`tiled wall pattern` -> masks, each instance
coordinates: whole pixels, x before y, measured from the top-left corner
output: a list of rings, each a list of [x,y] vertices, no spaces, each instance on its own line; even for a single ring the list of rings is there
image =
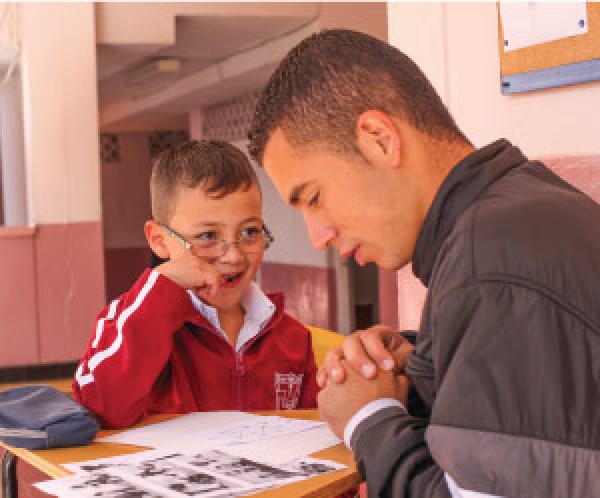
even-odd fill
[[[158,130],[160,131],[155,131],[148,134],[148,142],[150,155],[151,159],[161,152],[180,143],[189,139],[189,135],[187,131],[181,130]]]
[[[100,133],[100,159],[102,163],[113,163],[120,162],[121,157],[120,152],[120,147],[118,135],[113,133]]]
[[[204,109],[204,118],[202,134],[204,139],[211,139],[222,140],[232,142],[247,139],[247,134],[254,111],[255,106],[260,92],[254,91]]]

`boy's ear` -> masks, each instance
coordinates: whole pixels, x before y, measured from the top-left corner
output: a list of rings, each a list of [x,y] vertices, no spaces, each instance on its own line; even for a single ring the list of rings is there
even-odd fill
[[[399,166],[401,150],[401,138],[398,128],[392,118],[388,115],[380,111],[372,110],[367,110],[358,117],[356,127],[357,145],[361,153],[371,164],[394,169]]]
[[[164,230],[153,220],[149,220],[145,222],[144,231],[148,244],[154,253],[161,259],[170,259],[170,252],[165,242],[165,237]]]

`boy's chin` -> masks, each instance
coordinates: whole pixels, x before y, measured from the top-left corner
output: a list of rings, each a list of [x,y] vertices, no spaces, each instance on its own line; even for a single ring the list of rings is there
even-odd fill
[[[205,303],[217,309],[229,309],[241,303],[242,297],[250,284],[245,285],[241,285],[233,289],[219,289],[216,295],[210,296],[206,292],[198,291],[194,292],[199,299]]]

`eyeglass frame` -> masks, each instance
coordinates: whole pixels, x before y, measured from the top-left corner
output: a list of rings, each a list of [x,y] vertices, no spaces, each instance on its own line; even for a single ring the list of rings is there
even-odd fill
[[[194,245],[190,242],[182,235],[163,223],[156,221],[157,225],[164,229],[168,233],[179,242],[183,244],[185,248],[195,254],[193,250]],[[248,253],[242,250],[239,245],[240,241],[238,236],[237,240],[230,242],[224,239],[220,239],[222,253],[218,256],[208,257],[211,259],[218,259],[223,257],[227,252],[231,245],[235,245],[238,249],[238,250],[244,254],[256,254],[254,253]],[[265,244],[263,251],[267,250],[275,240],[273,235],[263,222],[261,225],[262,230],[262,234]]]

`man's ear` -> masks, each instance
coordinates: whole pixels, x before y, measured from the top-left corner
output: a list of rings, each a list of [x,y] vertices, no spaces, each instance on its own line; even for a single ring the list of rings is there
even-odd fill
[[[170,252],[165,242],[165,236],[164,231],[155,220],[147,220],[143,229],[148,243],[153,252],[161,259],[170,259]]]
[[[401,144],[401,138],[398,128],[392,118],[388,115],[380,111],[373,110],[369,110],[364,112],[358,117],[356,126],[357,146],[365,158],[372,164],[384,166],[390,168],[394,168],[398,166],[400,162]]]

